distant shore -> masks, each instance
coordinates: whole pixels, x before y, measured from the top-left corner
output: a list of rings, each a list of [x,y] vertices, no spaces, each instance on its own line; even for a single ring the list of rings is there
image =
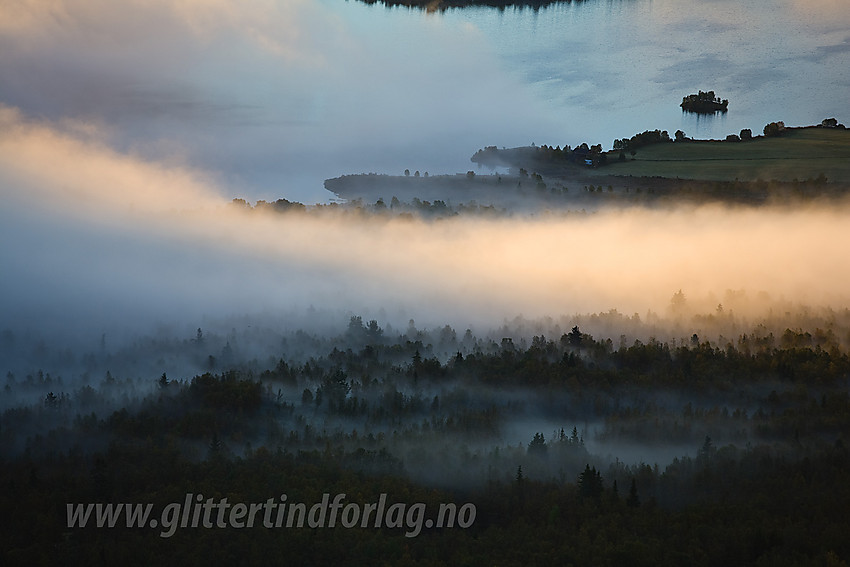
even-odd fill
[[[582,3],[583,0],[358,0],[367,4],[382,4],[389,7],[401,6],[432,11],[440,11],[455,8],[480,7],[490,7],[502,9],[510,7],[517,8],[529,8],[536,9],[559,3]]]
[[[787,128],[779,121],[764,127],[764,135],[754,136],[747,128],[739,134],[731,134],[723,140],[695,140],[678,131],[672,139],[666,132],[655,131],[638,134],[629,139],[615,141],[615,149],[603,152],[597,147],[590,164],[574,158],[576,152],[584,156],[584,148],[554,148],[547,146],[497,149],[494,145],[479,151],[470,159],[481,166],[523,169],[550,177],[579,175],[590,178],[618,176],[650,177],[715,181],[748,181],[765,180],[790,181],[818,178],[821,174],[833,183],[850,184],[850,131],[833,119],[825,119],[821,125]]]
[[[726,140],[692,140],[678,133],[675,142],[664,132],[644,133],[618,141],[623,149],[602,151],[600,146],[557,147],[535,146],[501,149],[491,146],[475,153],[470,160],[478,165],[478,170],[450,175],[413,175],[359,174],[347,175],[325,180],[325,188],[343,199],[392,205],[390,200],[490,204],[511,208],[518,206],[543,209],[569,207],[590,209],[609,204],[627,204],[659,199],[713,200],[757,204],[774,199],[807,199],[817,197],[839,197],[850,193],[850,131],[828,118],[822,125],[779,129],[772,123],[765,127],[766,135],[749,138],[731,134]],[[658,138],[652,142],[638,141]]]

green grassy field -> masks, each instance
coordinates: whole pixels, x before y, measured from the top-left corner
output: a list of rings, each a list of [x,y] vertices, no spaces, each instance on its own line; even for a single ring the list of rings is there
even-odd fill
[[[610,153],[608,166],[594,170],[595,175],[623,175],[710,180],[778,180],[787,181],[815,178],[824,173],[830,182],[850,183],[850,130],[818,128],[788,129],[781,137],[755,139],[745,142],[703,141],[657,144],[638,149],[633,161],[627,152],[628,161],[622,162],[616,161],[617,153]]]

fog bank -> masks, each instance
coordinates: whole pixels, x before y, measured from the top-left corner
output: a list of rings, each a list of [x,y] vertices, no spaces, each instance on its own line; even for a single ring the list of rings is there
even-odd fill
[[[420,324],[494,327],[515,316],[536,317],[617,310],[623,313],[670,313],[672,295],[682,289],[690,310],[714,309],[719,302],[741,314],[759,315],[780,301],[845,308],[850,264],[846,247],[848,206],[835,204],[788,208],[730,208],[718,206],[669,209],[634,208],[566,218],[448,219],[434,222],[401,218],[341,216],[330,213],[277,214],[241,209],[228,201],[239,190],[176,160],[167,163],[113,150],[101,142],[99,129],[90,125],[45,123],[27,119],[13,108],[0,108],[0,193],[6,204],[2,211],[0,259],[4,268],[0,314],[6,327],[35,329],[53,327],[69,333],[88,331],[98,336],[104,328],[132,328],[311,306],[365,313],[386,313],[386,321],[402,326],[412,317]]]

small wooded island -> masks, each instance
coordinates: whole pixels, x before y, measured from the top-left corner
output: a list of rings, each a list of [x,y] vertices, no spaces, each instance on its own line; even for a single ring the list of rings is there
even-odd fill
[[[717,112],[727,112],[728,100],[721,100],[720,97],[716,97],[714,91],[699,91],[698,94],[691,94],[684,97],[680,106],[684,111],[696,113],[711,114]]]

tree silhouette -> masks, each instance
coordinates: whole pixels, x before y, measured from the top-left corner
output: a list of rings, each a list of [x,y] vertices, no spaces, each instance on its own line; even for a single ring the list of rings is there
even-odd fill
[[[568,335],[568,341],[570,345],[577,348],[582,346],[582,341],[583,337],[581,332],[578,326],[574,326],[571,331]]]
[[[603,483],[600,472],[595,469],[595,467],[591,467],[587,463],[585,470],[579,475],[578,482],[579,491],[582,496],[587,497],[598,498],[601,494],[603,490]]]
[[[635,478],[632,478],[628,496],[626,502],[629,507],[636,508],[640,506],[640,501],[637,490]]]
[[[538,432],[534,436],[532,440],[529,444],[527,449],[528,455],[535,455],[541,457],[545,457],[547,454],[547,448],[544,436],[543,434]]]

